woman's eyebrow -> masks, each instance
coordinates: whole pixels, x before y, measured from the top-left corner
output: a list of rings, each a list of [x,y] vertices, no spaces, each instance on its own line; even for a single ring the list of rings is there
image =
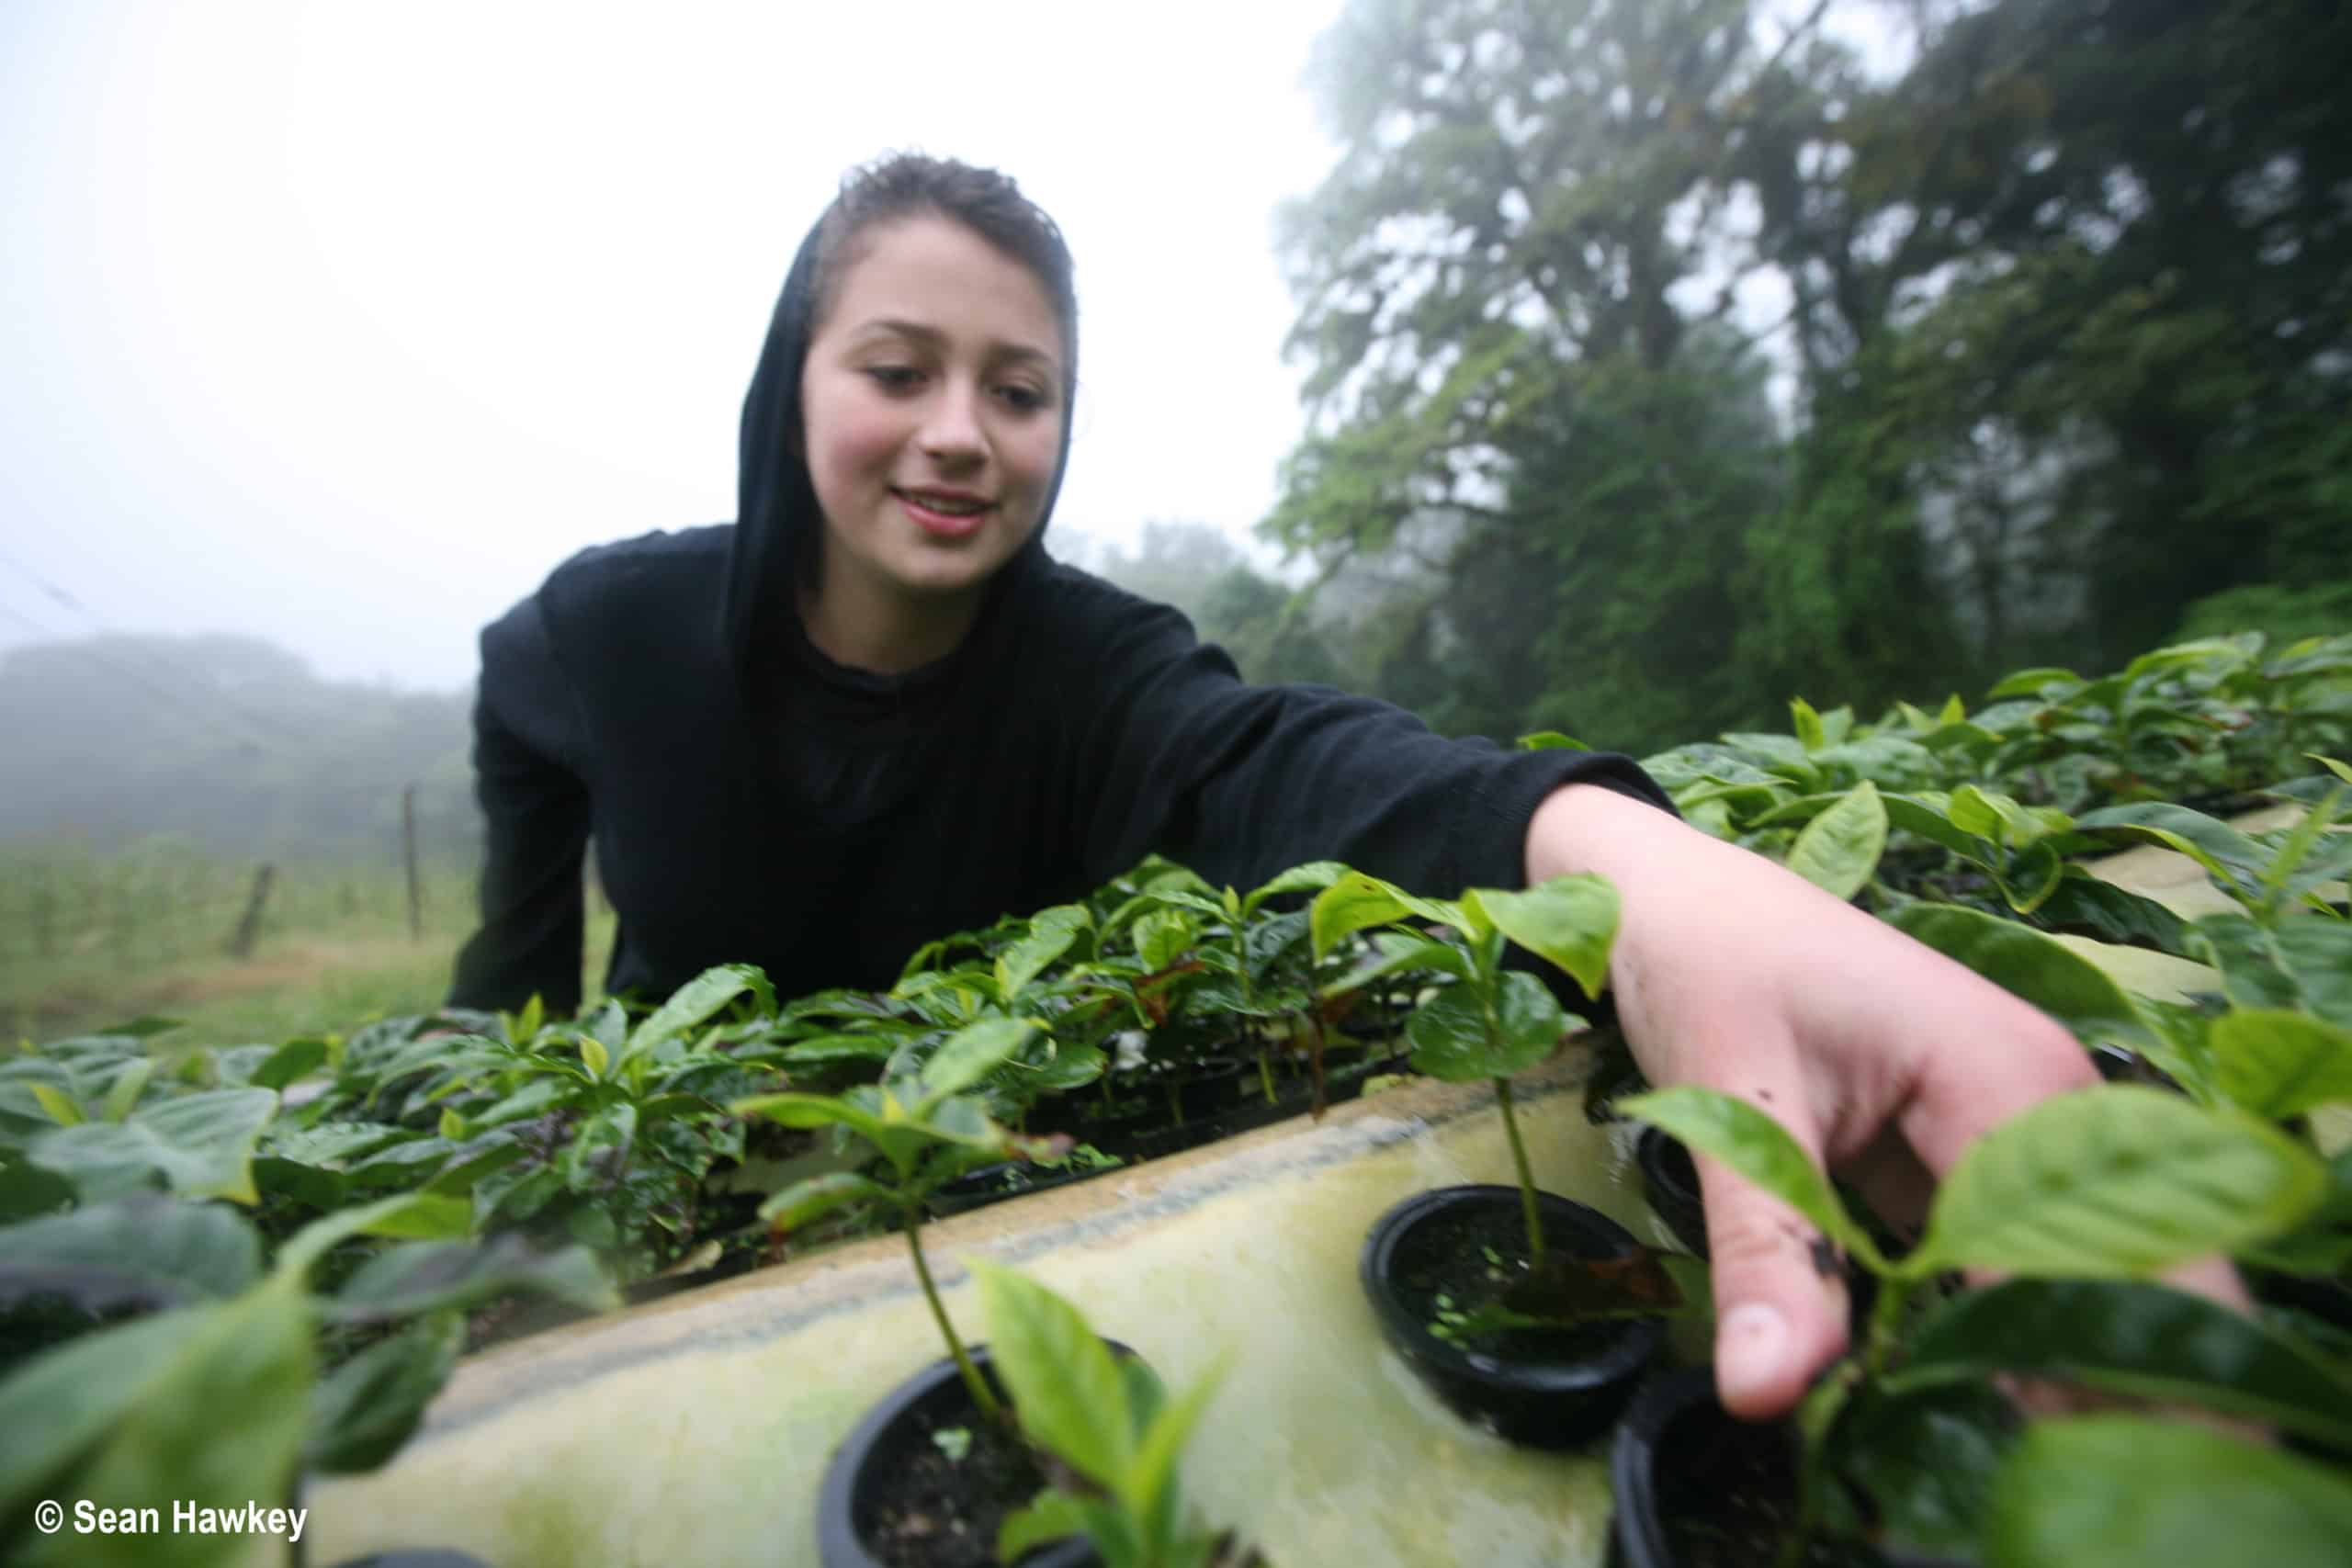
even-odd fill
[[[861,335],[886,332],[935,350],[946,347],[946,335],[934,327],[918,321],[899,318],[876,318],[862,323],[857,330]],[[1028,344],[1000,340],[987,344],[989,358],[1001,361],[1033,362],[1051,368],[1055,363],[1053,355]]]

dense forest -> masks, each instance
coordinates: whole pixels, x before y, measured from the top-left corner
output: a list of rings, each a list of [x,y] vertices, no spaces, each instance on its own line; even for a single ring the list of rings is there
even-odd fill
[[[1310,77],[1340,159],[1277,222],[1311,421],[1260,535],[1291,564],[1281,581],[1204,525],[1157,521],[1132,552],[1063,541],[1081,563],[1182,606],[1257,679],[1324,681],[1394,698],[1449,732],[1505,736],[1553,728],[1637,753],[1764,720],[1795,694],[1871,710],[1900,695],[1932,701],[2025,664],[2104,669],[2171,638],[2245,628],[2287,637],[2352,628],[2352,12],[2332,0],[1355,0],[1319,44]],[[0,664],[0,835],[186,832],[223,849],[303,852],[388,841],[412,782],[428,840],[469,842],[465,698],[325,684],[282,652],[247,640],[121,639],[20,651]],[[1849,41],[1859,27],[1902,42],[1900,70],[1875,68]]]

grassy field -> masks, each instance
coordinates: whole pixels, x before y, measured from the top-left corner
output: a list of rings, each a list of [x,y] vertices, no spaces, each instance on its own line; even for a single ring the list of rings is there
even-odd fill
[[[455,953],[473,928],[472,868],[438,864],[423,874],[423,936],[409,933],[405,877],[393,866],[290,865],[278,870],[250,957],[235,958],[226,952],[250,896],[253,870],[150,844],[110,856],[18,852],[0,865],[0,1041],[50,1042],[142,1016],[161,1015],[184,1023],[166,1039],[175,1043],[274,1043],[305,1033],[345,1031],[374,1019],[430,1010],[447,994]],[[593,897],[583,968],[589,996],[597,993],[615,924],[600,900]]]

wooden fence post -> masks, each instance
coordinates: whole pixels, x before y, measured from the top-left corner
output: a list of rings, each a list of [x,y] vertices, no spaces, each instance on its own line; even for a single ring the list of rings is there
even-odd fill
[[[415,785],[410,784],[402,790],[402,827],[410,929],[413,942],[421,942],[423,938],[422,913],[422,896],[417,856],[414,807]]]
[[[275,879],[275,866],[265,862],[258,869],[247,904],[227,948],[229,955],[241,960],[250,957],[257,940],[265,906]]]

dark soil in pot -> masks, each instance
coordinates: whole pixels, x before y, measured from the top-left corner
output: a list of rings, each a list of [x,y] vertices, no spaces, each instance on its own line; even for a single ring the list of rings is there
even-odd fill
[[[835,1450],[821,1483],[817,1521],[821,1568],[996,1568],[995,1543],[1003,1520],[1033,1501],[1046,1480],[1027,1449],[974,1408],[952,1359],[943,1358],[886,1396]],[[1082,1537],[1038,1547],[1019,1560],[1020,1568],[1099,1568],[1099,1558]],[[960,1459],[951,1459],[933,1434],[954,1428],[969,1433],[970,1444]],[[996,1388],[984,1346],[968,1350],[975,1363]],[[1122,1356],[1134,1354],[1128,1348],[1109,1342]]]
[[[1685,1247],[1702,1259],[1710,1256],[1700,1183],[1694,1164],[1687,1147],[1657,1127],[1645,1127],[1638,1138],[1635,1153],[1649,1203]]]
[[[1608,1562],[1610,1568],[1773,1568],[1780,1548],[1797,1518],[1798,1439],[1786,1422],[1754,1424],[1736,1420],[1716,1402],[1712,1367],[1670,1371],[1644,1385],[1617,1429],[1611,1455],[1611,1479],[1616,1503]],[[1886,1552],[1850,1540],[1814,1540],[1802,1560],[1805,1568],[1960,1568],[1936,1559]]]
[[[1618,1413],[1664,1336],[1661,1319],[1611,1320],[1562,1329],[1510,1328],[1464,1336],[1445,1321],[1498,1300],[1524,1276],[1526,1243],[1520,1190],[1513,1186],[1464,1186],[1418,1194],[1387,1212],[1370,1232],[1360,1259],[1360,1276],[1384,1334],[1446,1404],[1514,1443],[1548,1448],[1572,1447],[1600,1435]],[[1599,1212],[1549,1193],[1539,1195],[1546,1245],[1586,1258],[1623,1257],[1639,1249],[1634,1236]]]

